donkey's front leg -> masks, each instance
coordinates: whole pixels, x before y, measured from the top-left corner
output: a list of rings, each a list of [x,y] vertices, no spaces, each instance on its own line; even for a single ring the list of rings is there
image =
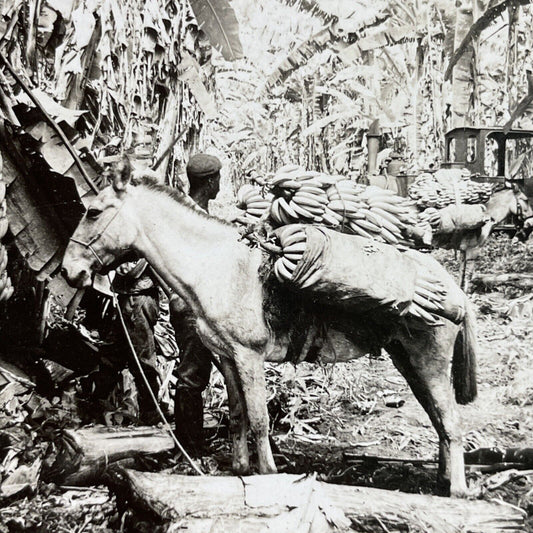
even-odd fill
[[[262,353],[243,347],[238,347],[235,351],[235,361],[245,399],[250,426],[255,437],[258,455],[259,471],[262,475],[277,472],[268,436],[269,422],[266,400],[266,387],[264,369],[264,358]]]
[[[233,450],[233,458],[232,469],[235,474],[242,475],[249,473],[249,453],[247,440],[248,420],[247,416],[244,396],[240,383],[235,363],[226,357],[221,357],[220,360],[228,394],[229,414],[229,429],[232,436]]]

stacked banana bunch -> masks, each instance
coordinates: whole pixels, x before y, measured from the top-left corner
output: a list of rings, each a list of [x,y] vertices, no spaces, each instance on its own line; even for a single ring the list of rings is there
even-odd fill
[[[7,250],[4,246],[0,245],[0,273],[1,271],[0,280],[0,302],[6,301],[12,296],[14,292],[14,288],[6,270],[7,266],[8,258]]]
[[[426,323],[433,326],[442,325],[442,320],[432,312],[442,311],[444,308],[442,304],[447,294],[446,290],[442,284],[438,279],[428,277],[424,277],[419,274],[416,281],[413,300],[407,309],[408,313],[416,317],[421,319]]]
[[[406,224],[415,224],[416,220],[410,212],[410,202],[389,191],[376,187],[365,187],[341,176],[334,176],[312,171],[306,171],[299,166],[282,166],[269,182],[269,187],[274,196],[270,209],[270,217],[276,225],[281,226],[296,223],[310,223],[323,224],[334,229],[381,241],[390,244],[410,244],[402,237],[402,230]]]
[[[425,173],[418,176],[414,182],[409,188],[409,196],[415,201],[418,208],[423,209],[430,207],[439,209],[455,203],[474,204],[485,203],[489,200],[492,193],[492,185],[489,183],[478,183],[471,180],[469,171],[460,171],[460,175],[450,175],[448,179],[441,179],[435,174]],[[442,173],[447,171],[438,171]]]
[[[409,203],[403,198],[388,190],[373,186],[363,187],[349,180],[343,180],[328,188],[329,207],[334,214],[340,227],[347,222],[349,230],[357,235],[395,245],[401,244],[409,246],[411,244],[402,237],[402,230],[407,224],[414,225],[416,221],[409,209]]]
[[[436,228],[437,229],[440,223],[441,217],[439,209],[433,207],[429,207],[418,214],[416,226],[423,231],[428,233],[429,237],[429,242],[431,242],[431,236]]]
[[[269,181],[266,187],[245,185],[238,191],[238,206],[246,211],[240,221],[246,223],[269,219],[279,228],[277,232],[282,250],[282,255],[275,260],[274,271],[277,279],[282,282],[292,281],[298,265],[307,247],[307,237],[302,223],[323,224],[330,228],[395,245],[412,246],[403,236],[403,230],[409,225],[415,226],[420,223],[415,216],[412,202],[379,187],[363,186],[339,176],[333,176],[303,169],[297,166],[284,166]],[[416,283],[413,301],[405,312],[431,325],[441,324],[440,318],[433,313],[443,309],[442,303],[446,295],[446,291],[438,280],[420,277]],[[321,274],[320,269],[311,269],[303,276],[299,272],[298,283],[300,288],[311,286],[318,280]],[[427,224],[439,223],[438,210],[427,210]]]
[[[279,281],[292,281],[295,268],[302,257],[307,245],[307,239],[306,234],[302,226],[285,226],[279,232],[279,239],[283,251],[283,255],[277,259],[274,265],[274,272]],[[303,282],[301,286],[305,288],[313,282],[313,280],[302,280]]]
[[[238,206],[246,212],[237,221],[244,223],[252,223],[269,218],[277,226],[283,227],[279,233],[283,254],[275,263],[275,273],[280,281],[292,280],[294,271],[306,247],[306,236],[301,227],[293,228],[283,228],[289,225],[299,223],[321,224],[337,230],[395,245],[411,246],[410,242],[404,239],[402,231],[406,225],[414,225],[418,222],[411,211],[412,202],[398,196],[392,192],[378,187],[360,185],[351,180],[314,171],[307,171],[297,165],[288,165],[281,168],[268,182],[266,187],[253,186],[248,184],[240,188],[237,195]],[[307,280],[300,280],[303,287],[313,282],[312,276]]]
[[[0,243],[0,302],[8,300],[12,296],[14,289],[11,280],[8,276],[7,271],[8,256],[6,248]],[[3,239],[8,229],[6,194],[6,186],[4,181],[2,181],[2,160],[0,156],[0,241]]]
[[[447,294],[446,290],[439,280],[428,275],[419,273],[415,285],[413,301],[405,311],[406,314],[419,318],[429,325],[435,326],[443,324],[441,320],[435,312],[443,311],[443,302]],[[277,231],[282,250],[282,256],[277,259],[274,265],[274,271],[277,278],[280,282],[293,281],[294,273],[307,247],[307,237],[304,229],[300,224],[292,226],[283,226]],[[302,277],[300,272],[298,281],[299,287],[304,289],[314,284],[321,276],[321,269],[310,270]]]
[[[237,219],[240,222],[245,224],[252,223],[256,223],[262,218],[266,217],[270,211],[274,195],[260,187],[254,186],[250,184],[244,184],[239,190],[237,194],[237,206],[245,211],[245,214]]]

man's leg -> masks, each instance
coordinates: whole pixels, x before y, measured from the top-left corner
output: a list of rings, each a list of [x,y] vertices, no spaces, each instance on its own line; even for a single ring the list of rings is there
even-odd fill
[[[119,302],[127,329],[143,371],[150,387],[157,399],[159,389],[159,375],[156,364],[156,354],[154,334],[154,327],[157,320],[159,310],[157,292],[121,297]],[[133,359],[131,352],[128,358],[130,362],[129,367],[135,379],[137,387],[140,419],[145,423],[152,424],[160,421],[156,408],[144,380],[141,375],[137,364]]]
[[[211,369],[211,353],[202,343],[196,332],[195,325],[195,319],[182,302],[173,301],[170,310],[170,319],[176,335],[176,339],[180,350],[180,362],[177,369],[178,380],[175,399],[175,419],[176,427],[175,432],[178,439],[188,452],[193,455],[202,455],[205,444],[203,432],[203,402],[202,393],[208,385]]]

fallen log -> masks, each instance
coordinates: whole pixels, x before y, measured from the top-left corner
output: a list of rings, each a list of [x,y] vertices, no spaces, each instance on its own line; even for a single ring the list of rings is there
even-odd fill
[[[47,482],[53,482],[57,484],[81,485],[100,480],[109,465],[128,458],[136,458],[172,450],[175,445],[169,433],[164,428],[150,427],[117,427],[95,426],[76,430],[68,429],[63,431],[59,439],[55,442],[57,449],[56,457],[51,466],[43,469],[43,480]]]
[[[464,453],[465,461],[466,464],[484,464],[511,463],[516,463],[521,464],[526,468],[533,468],[533,448],[507,448],[507,449],[496,447],[485,448],[480,448]]]
[[[209,531],[246,531],[251,533],[260,531],[293,532],[368,531],[406,530],[413,532],[437,532],[442,533],[464,531],[475,533],[524,532],[524,513],[520,509],[503,503],[464,500],[425,495],[403,493],[371,488],[328,484],[317,481],[315,477],[284,474],[243,477],[196,477],[159,473],[140,472],[126,468],[114,467],[109,472],[109,486],[121,503],[127,502],[143,513],[149,513],[156,521],[169,524],[167,531],[177,531],[186,526],[188,533],[197,533]]]
[[[511,273],[507,274],[477,274],[473,276],[471,282],[474,288],[487,289],[495,289],[505,285],[527,290],[533,289],[533,274],[521,273]]]
[[[464,459],[465,465],[469,470],[482,471],[496,471],[508,469],[528,469],[533,468],[533,448],[511,448],[505,449],[497,447],[484,447],[464,453]],[[362,454],[347,451],[343,453],[344,462],[349,465],[356,464],[354,465],[363,464],[369,466],[376,466],[379,464],[389,464],[393,463],[408,464],[432,468],[438,466],[438,460],[430,458],[401,458],[380,456],[376,455]]]

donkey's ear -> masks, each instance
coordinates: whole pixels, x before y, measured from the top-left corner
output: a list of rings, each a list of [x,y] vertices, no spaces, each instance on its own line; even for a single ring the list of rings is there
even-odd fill
[[[131,180],[132,170],[131,164],[129,158],[125,155],[120,162],[116,166],[113,178],[113,187],[115,191],[119,192],[123,191]]]

